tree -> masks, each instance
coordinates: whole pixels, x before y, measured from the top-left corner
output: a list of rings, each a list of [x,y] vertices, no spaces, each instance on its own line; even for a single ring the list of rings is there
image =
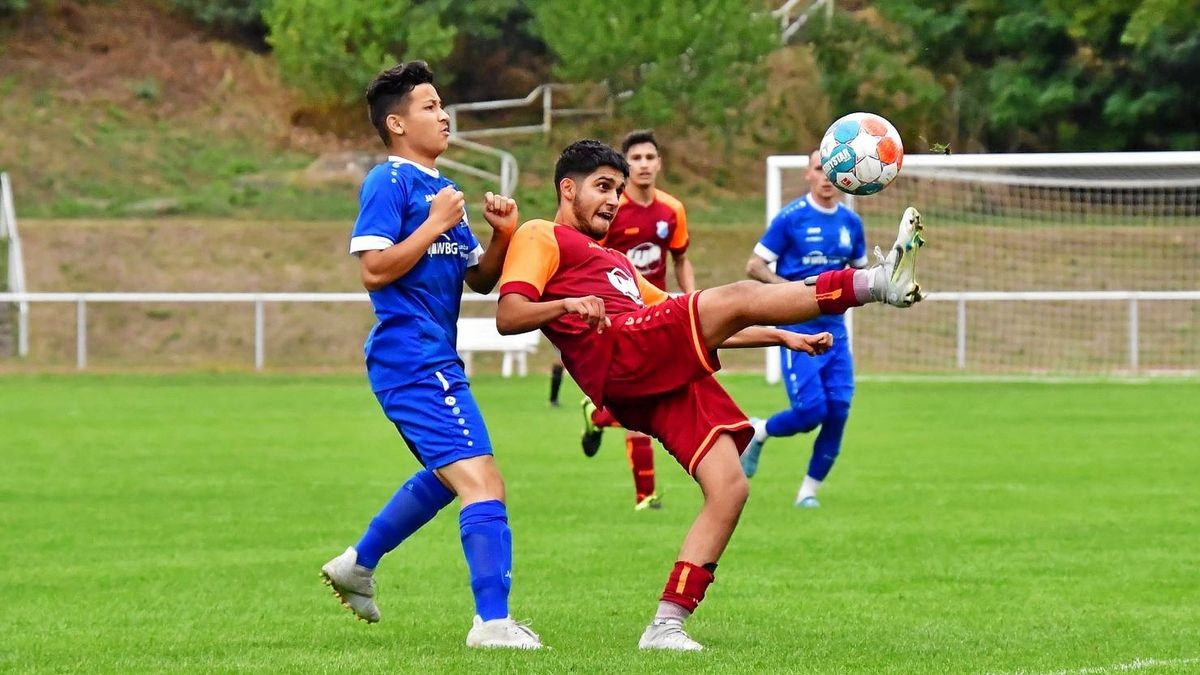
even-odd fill
[[[778,46],[778,29],[770,15],[748,11],[744,0],[669,0],[651,3],[635,2],[618,5],[602,0],[541,0],[527,3],[537,33],[555,55],[557,76],[568,81],[605,82],[612,94],[622,96],[622,109],[652,125],[672,119],[718,131],[736,128],[745,100],[761,89],[765,81],[764,56]]]
[[[901,0],[879,0],[870,9],[840,16],[834,27],[813,35],[824,83],[837,109],[868,107],[893,118],[908,139],[948,140],[958,148],[974,145],[993,150],[1114,150],[1194,147],[1198,137],[1190,121],[1200,115],[1200,102],[1188,93],[1184,83],[1195,81],[1200,61],[1200,4],[1197,0],[1101,0],[1087,4],[1060,0],[933,0],[919,4]]]
[[[318,103],[346,103],[361,96],[372,77],[380,71],[403,60],[422,59],[434,64],[448,55],[453,48],[456,30],[442,21],[442,14],[453,4],[447,0],[422,1],[418,0],[290,0],[271,2],[264,14],[270,33],[268,37],[284,77]]]

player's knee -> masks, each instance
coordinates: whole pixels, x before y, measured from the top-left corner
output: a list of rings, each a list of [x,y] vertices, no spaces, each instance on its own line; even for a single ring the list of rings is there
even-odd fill
[[[830,400],[827,405],[827,409],[824,415],[825,424],[836,423],[844,424],[848,420],[850,409],[850,402],[841,400]]]
[[[748,499],[749,493],[749,482],[741,471],[724,477],[715,490],[710,491],[712,495],[731,511],[740,513]]]

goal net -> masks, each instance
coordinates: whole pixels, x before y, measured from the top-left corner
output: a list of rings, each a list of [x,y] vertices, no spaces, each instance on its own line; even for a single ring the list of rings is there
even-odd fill
[[[1200,370],[1200,152],[1159,153],[1008,154],[988,155],[909,155],[896,182],[878,195],[847,200],[865,221],[868,243],[887,250],[894,238],[899,217],[907,205],[916,206],[924,216],[929,242],[922,250],[918,276],[930,298],[910,312],[870,306],[851,312],[852,342],[857,369],[866,373],[923,373],[1108,375],[1173,373],[1194,374]],[[767,162],[767,221],[786,203],[808,191],[803,176],[808,156],[773,156]],[[778,378],[777,355],[768,353],[767,379]]]

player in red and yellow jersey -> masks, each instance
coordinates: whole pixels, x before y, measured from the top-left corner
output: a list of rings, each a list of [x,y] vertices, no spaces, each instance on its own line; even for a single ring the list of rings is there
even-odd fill
[[[811,286],[804,281],[781,284],[742,281],[673,298],[646,281],[623,254],[596,243],[609,232],[629,172],[622,154],[599,141],[583,140],[566,147],[554,168],[558,207],[554,222],[534,219],[521,226],[513,236],[503,270],[496,319],[499,333],[513,334],[540,329],[561,352],[564,365],[586,395],[608,408],[623,427],[653,435],[697,482],[703,493],[703,507],[687,534],[660,599],[655,617],[641,637],[639,648],[696,651],[704,648],[683,631],[683,624],[702,601],[748,497],[748,484],[738,457],[753,434],[747,418],[712,376],[720,366],[716,349],[779,346],[810,354],[825,352],[832,344],[831,334],[805,335],[766,326],[799,323],[823,314],[837,314],[867,302],[885,302],[906,308],[921,298],[915,275],[916,249],[922,244],[920,215],[910,208],[902,218],[899,236],[888,257],[872,269],[846,269],[821,273]]]
[[[695,291],[694,271],[686,253],[689,243],[686,212],[681,201],[655,186],[662,167],[661,152],[652,130],[635,130],[626,135],[620,148],[629,166],[629,177],[625,191],[620,198],[617,213],[607,234],[600,243],[625,254],[644,278],[659,289],[667,290],[667,253],[673,262],[675,280],[683,294]],[[661,500],[656,488],[653,445],[649,436],[633,431],[626,431],[626,450],[634,481],[636,510],[661,508]],[[582,401],[584,424],[581,443],[585,456],[592,457],[599,451],[604,427],[619,426],[608,410],[596,407],[589,398]]]

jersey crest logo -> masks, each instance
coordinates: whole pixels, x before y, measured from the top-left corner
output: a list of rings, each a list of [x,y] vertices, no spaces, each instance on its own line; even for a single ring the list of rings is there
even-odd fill
[[[615,267],[607,273],[608,279],[614,288],[634,301],[640,306],[644,306],[636,280],[628,274],[625,270],[618,267]]]
[[[631,249],[626,253],[626,257],[632,262],[636,269],[644,274],[652,270],[656,269],[663,258],[663,253],[661,247],[651,242],[646,242]]]
[[[656,233],[659,239],[663,239],[667,238],[669,234],[669,223],[664,220],[660,220],[656,222]]]
[[[850,234],[847,228],[843,226],[840,230],[839,237],[839,246],[842,248],[850,248],[852,244]]]

